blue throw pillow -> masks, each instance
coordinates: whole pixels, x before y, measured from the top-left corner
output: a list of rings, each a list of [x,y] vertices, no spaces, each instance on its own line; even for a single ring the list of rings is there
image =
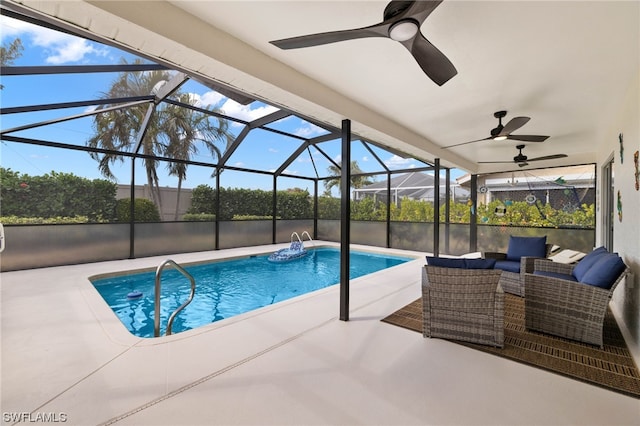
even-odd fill
[[[516,273],[520,273],[520,261],[501,260],[497,260],[495,264],[495,269],[499,269],[503,271],[511,272]]]
[[[546,236],[540,237],[518,237],[510,236],[509,244],[506,256],[507,260],[516,261],[520,261],[521,257],[533,257],[546,258]]]
[[[445,267],[452,268],[462,268],[462,269],[466,268],[465,259],[457,258],[442,258],[438,257],[426,256],[427,264],[431,266]]]
[[[577,264],[573,269],[572,274],[578,281],[582,281],[583,277],[592,266],[599,260],[601,256],[606,254],[609,252],[602,246],[595,249],[581,260]]]
[[[496,259],[464,259],[466,269],[494,269],[496,263]]]
[[[532,274],[537,275],[561,279],[574,282],[577,282],[577,280],[574,276],[567,274],[560,273],[547,271],[543,271],[535,270]]]
[[[584,275],[580,282],[602,288],[606,289],[610,289],[613,284],[626,267],[623,261],[617,254],[611,253],[604,253],[599,259]]]

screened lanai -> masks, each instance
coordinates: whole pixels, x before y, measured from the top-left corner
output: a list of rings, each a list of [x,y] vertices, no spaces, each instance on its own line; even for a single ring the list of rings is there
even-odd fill
[[[4,185],[4,216],[26,216],[12,210],[11,198],[24,209],[35,208],[32,216],[46,220],[6,223],[8,249],[3,255],[3,270],[152,255],[182,251],[195,251],[288,241],[292,230],[308,230],[314,237],[340,241],[340,229],[333,224],[342,221],[339,198],[348,199],[352,188],[375,182],[384,185],[398,175],[411,171],[450,176],[450,170],[439,167],[437,159],[418,159],[350,132],[348,119],[340,129],[271,104],[200,75],[188,75],[174,67],[101,42],[55,22],[25,14],[2,5],[3,27],[48,46],[39,57],[29,46],[2,66],[3,102],[1,107],[4,182],[17,185]],[[136,200],[141,186],[161,213],[159,221],[142,218],[133,201],[127,205],[127,219],[110,217],[108,213],[68,208],[87,204],[73,199],[72,192],[47,187],[47,181],[69,175],[97,183],[104,180],[129,189],[129,200]],[[388,247],[405,243],[408,231],[392,232],[389,209],[382,204],[377,224],[365,223],[350,231],[363,242]],[[256,211],[244,210],[225,201],[223,192],[239,188],[262,191],[261,208]],[[67,65],[64,58],[51,54],[56,42],[85,45],[85,63]],[[303,193],[311,208],[294,214],[286,208],[285,193]],[[206,212],[188,204],[195,192],[210,198]],[[38,251],[43,238],[58,248]],[[36,207],[33,199],[44,197],[47,208]],[[434,240],[426,244],[432,250],[438,247],[437,225]],[[346,154],[352,167],[344,173],[342,164]],[[182,202],[192,216],[177,213]],[[235,215],[247,220],[233,220]]]
[[[314,238],[340,242],[345,234],[354,243],[447,254],[461,254],[482,249],[495,249],[505,242],[505,233],[477,226],[477,175],[469,175],[464,188],[454,182],[463,172],[442,166],[438,158],[416,158],[351,131],[348,116],[340,129],[201,75],[188,74],[169,63],[150,58],[61,23],[2,4],[3,30],[32,44],[2,65],[2,131],[4,186],[3,216],[18,217],[12,222],[4,218],[9,248],[3,255],[3,270],[226,248],[288,242],[293,231],[308,231]],[[117,200],[75,200],[74,190],[48,186],[69,176],[83,179],[84,191],[102,193],[95,186],[117,186]],[[433,204],[432,213],[418,217],[400,212],[402,200],[417,199]],[[570,234],[579,236],[569,243],[578,248],[593,246],[593,224]],[[137,202],[150,201],[158,216],[147,217]],[[66,57],[62,46],[73,46],[82,57]],[[456,202],[463,215],[454,220],[451,203]],[[44,238],[57,248],[50,251],[38,243]],[[360,195],[375,192],[373,204]],[[342,168],[343,159],[348,158],[349,168]]]

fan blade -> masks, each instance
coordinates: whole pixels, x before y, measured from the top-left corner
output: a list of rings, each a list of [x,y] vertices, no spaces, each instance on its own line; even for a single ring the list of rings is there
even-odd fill
[[[519,162],[514,160],[506,161],[479,161],[478,164],[497,164],[516,163],[522,167],[528,165],[528,162],[535,161],[539,161],[556,159],[568,157],[566,154],[556,154],[540,157],[532,158],[528,158],[524,161]]]
[[[404,2],[407,3],[414,3],[406,9],[404,13],[398,15],[393,17],[394,20],[401,20],[410,17],[418,21],[421,26],[429,15],[438,7],[443,0],[435,0],[431,1],[422,1]],[[391,3],[387,6],[387,7],[391,6]],[[397,3],[403,3],[398,1]]]
[[[437,85],[441,86],[457,74],[457,70],[448,58],[432,44],[419,32],[414,38],[401,43],[408,49],[427,76],[434,81]]]
[[[355,39],[371,37],[388,37],[388,31],[391,24],[387,21],[370,26],[356,29],[344,30],[320,33],[289,38],[269,42],[281,49],[295,49],[321,45]]]
[[[554,154],[556,155],[551,155],[533,158],[527,159],[527,161],[539,161],[557,159],[561,158],[565,158],[568,156],[565,154]]]
[[[465,142],[452,145],[444,147],[442,147],[442,149],[446,149],[450,148],[464,145],[478,142],[492,139],[492,137],[488,137],[488,138],[481,139]]]
[[[508,122],[503,128],[499,135],[501,136],[505,136],[510,134],[514,131],[525,125],[530,119],[530,117],[515,117]]]
[[[549,136],[531,135],[509,135],[508,134],[507,139],[512,140],[524,141],[529,142],[544,142],[547,138],[548,140]]]

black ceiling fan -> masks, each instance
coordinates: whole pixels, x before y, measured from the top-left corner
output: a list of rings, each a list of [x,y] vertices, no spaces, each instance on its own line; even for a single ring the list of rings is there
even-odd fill
[[[516,147],[519,151],[518,155],[514,156],[513,161],[481,161],[477,163],[491,164],[500,163],[516,163],[520,167],[527,166],[529,162],[548,160],[563,158],[568,156],[565,154],[556,154],[539,157],[529,158],[521,152],[526,147],[523,143],[522,145],[517,145]]]
[[[498,118],[499,122],[498,126],[490,131],[490,136],[485,138],[443,147],[445,149],[473,143],[488,140],[494,140],[499,141],[508,139],[529,142],[543,142],[550,137],[548,136],[534,135],[513,135],[512,133],[527,123],[530,119],[530,117],[516,117],[510,120],[506,125],[502,126],[502,118],[506,117],[507,111],[498,111],[494,113],[494,117]]]
[[[413,56],[427,76],[440,86],[457,74],[457,70],[445,55],[428,41],[419,30],[425,20],[443,0],[427,1],[402,1],[394,0],[387,5],[383,14],[384,20],[374,25],[366,27],[307,35],[272,41],[270,43],[282,49],[294,49],[321,45],[348,40],[372,37],[384,37],[397,41],[405,47]]]

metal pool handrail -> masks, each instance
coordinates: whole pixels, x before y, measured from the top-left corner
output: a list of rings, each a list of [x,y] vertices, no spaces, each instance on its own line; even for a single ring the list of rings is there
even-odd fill
[[[173,321],[176,315],[188,305],[193,300],[195,292],[195,280],[191,274],[173,260],[167,259],[157,267],[155,278],[155,298],[154,333],[154,337],[160,337],[160,311],[161,277],[162,272],[167,265],[171,265],[191,281],[191,290],[189,298],[179,307],[172,313],[168,320],[167,326],[166,335],[171,335]]]

